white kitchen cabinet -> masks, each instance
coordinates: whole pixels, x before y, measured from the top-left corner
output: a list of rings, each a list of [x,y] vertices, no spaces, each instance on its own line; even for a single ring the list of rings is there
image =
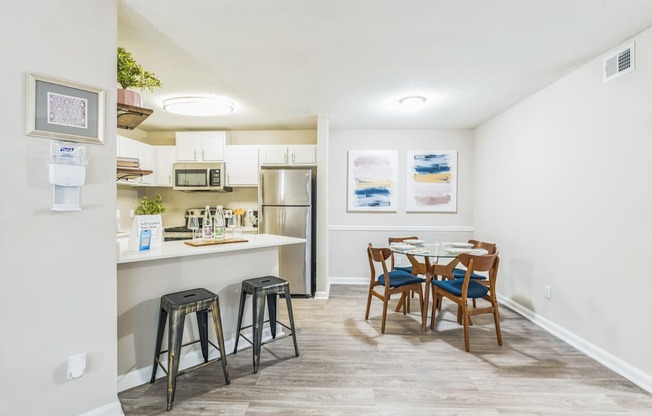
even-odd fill
[[[316,145],[289,145],[288,149],[290,164],[303,165],[316,165],[317,161],[316,156]]]
[[[268,145],[264,146],[260,146],[259,149],[260,165],[286,165],[288,162],[288,150],[287,146],[277,146]]]
[[[117,157],[121,157],[138,159],[140,169],[145,170],[150,170],[155,171],[155,160],[153,146],[143,142],[118,135],[117,138],[117,151],[116,153]],[[154,174],[146,175],[123,182],[134,184],[150,185],[154,184]]]
[[[149,170],[155,172],[155,159],[153,146],[143,142],[137,141],[138,154],[138,158],[140,163],[140,169],[145,170]],[[153,185],[155,181],[154,173],[149,175],[144,175],[136,179],[136,183],[137,182],[144,185]]]
[[[226,186],[238,187],[257,186],[258,184],[259,159],[258,146],[254,145],[229,145],[225,147],[226,177]]]
[[[155,167],[154,172],[155,180],[154,184],[158,186],[167,187],[173,187],[173,165],[175,161],[176,154],[176,150],[175,146],[154,146],[155,154]]]
[[[226,140],[226,132],[220,131],[192,131],[188,132],[176,132],[176,160],[182,162],[207,162],[224,161],[224,151]]]
[[[270,145],[268,146],[260,146],[259,156],[261,165],[285,166],[286,165],[316,165],[316,145]]]
[[[138,158],[138,141],[123,136],[117,135],[117,147],[116,145],[117,152],[117,157],[134,158]]]

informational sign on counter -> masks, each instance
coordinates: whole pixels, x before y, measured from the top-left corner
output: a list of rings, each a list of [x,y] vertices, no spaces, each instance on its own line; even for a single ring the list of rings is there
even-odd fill
[[[138,215],[134,217],[131,229],[129,242],[128,251],[142,251],[160,248],[163,240],[163,232],[162,219],[160,215]]]

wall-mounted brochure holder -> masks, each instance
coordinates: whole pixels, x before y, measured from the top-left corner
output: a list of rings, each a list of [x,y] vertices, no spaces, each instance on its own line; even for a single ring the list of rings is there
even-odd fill
[[[85,145],[77,143],[52,141],[50,162],[49,167],[49,180],[53,187],[53,198],[51,210],[56,211],[75,211],[80,210],[80,190],[85,181],[86,164],[85,149]]]
[[[159,249],[163,240],[163,232],[162,219],[160,215],[136,215],[133,220],[129,240],[128,251],[143,251],[152,249]]]

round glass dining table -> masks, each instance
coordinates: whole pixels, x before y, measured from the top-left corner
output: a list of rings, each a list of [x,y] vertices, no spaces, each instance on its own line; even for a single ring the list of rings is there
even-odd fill
[[[448,246],[451,243],[432,243],[415,246],[407,244],[396,244],[390,245],[390,249],[395,253],[413,257],[419,261],[418,258],[422,258],[425,265],[425,276],[426,282],[423,303],[421,311],[422,317],[421,330],[425,332],[426,328],[431,284],[432,279],[441,276],[445,278],[452,278],[454,268],[458,262],[454,260],[440,265],[440,259],[456,259],[458,255],[465,252],[472,254],[487,254],[487,250]]]

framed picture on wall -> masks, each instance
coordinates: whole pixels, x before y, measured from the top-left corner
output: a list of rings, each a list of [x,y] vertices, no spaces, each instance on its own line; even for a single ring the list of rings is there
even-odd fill
[[[407,153],[407,163],[406,212],[456,212],[457,208],[457,151],[409,151]]]
[[[105,91],[99,88],[38,74],[28,73],[27,78],[26,107],[26,134],[32,136],[80,142],[99,144],[104,144],[105,118]]]
[[[386,151],[366,150],[349,150],[348,155],[348,211],[384,211],[397,212],[397,151],[393,150]]]

